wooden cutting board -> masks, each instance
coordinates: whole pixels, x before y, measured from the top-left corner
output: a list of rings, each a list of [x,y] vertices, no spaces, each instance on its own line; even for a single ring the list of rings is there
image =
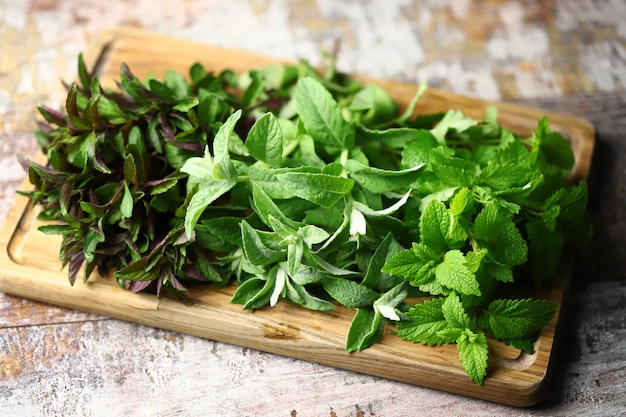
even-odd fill
[[[536,353],[530,356],[493,340],[488,341],[491,354],[485,386],[479,387],[467,377],[458,359],[455,346],[428,347],[403,341],[387,332],[379,343],[364,351],[348,354],[344,351],[345,339],[354,311],[341,307],[329,312],[310,311],[283,301],[273,308],[260,309],[253,313],[242,311],[241,306],[230,304],[233,288],[191,290],[189,296],[193,302],[190,306],[168,298],[159,299],[150,294],[136,294],[120,289],[110,277],[95,276],[86,284],[69,285],[66,271],[62,271],[58,255],[60,237],[45,235],[38,231],[37,208],[32,206],[27,198],[17,195],[0,235],[0,291],[58,305],[206,338],[418,385],[516,406],[530,406],[541,400],[555,340],[558,315],[543,330],[535,345]],[[92,70],[99,74],[105,86],[114,86],[121,64],[125,62],[140,79],[150,74],[160,77],[169,69],[185,74],[192,63],[199,61],[211,72],[229,68],[239,71],[280,62],[274,58],[220,48],[131,29],[112,29],[99,34],[84,55]],[[522,134],[530,134],[541,116],[548,115],[553,129],[561,132],[572,142],[576,157],[572,178],[586,178],[589,171],[595,136],[594,128],[583,119],[505,103],[494,103],[429,89],[420,101],[417,111],[427,113],[457,108],[473,118],[482,119],[487,105],[497,106],[501,124]],[[415,93],[417,86],[390,81],[369,79],[356,76],[364,81],[373,81],[384,87],[399,103],[406,105]],[[550,291],[536,295],[561,303],[567,290],[570,274],[565,270]],[[30,184],[25,181],[22,189],[30,189]]]

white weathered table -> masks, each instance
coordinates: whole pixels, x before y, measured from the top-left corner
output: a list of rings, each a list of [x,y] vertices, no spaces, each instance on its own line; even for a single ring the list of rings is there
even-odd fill
[[[76,56],[99,30],[113,26],[135,26],[178,37],[290,59],[302,57],[318,63],[321,50],[329,50],[340,39],[339,68],[344,71],[413,82],[427,77],[430,84],[456,93],[534,104],[587,117],[598,127],[598,155],[592,179],[592,212],[597,223],[592,260],[578,275],[565,310],[568,314],[553,368],[555,384],[546,403],[527,411],[403,384],[174,333],[58,308],[0,293],[0,415],[13,416],[167,416],[171,415],[250,416],[369,416],[448,415],[481,416],[506,415],[615,416],[626,411],[626,277],[623,271],[626,197],[625,181],[626,143],[623,137],[626,119],[626,2],[614,0],[492,1],[335,1],[328,0],[206,1],[140,1],[0,0],[0,219],[2,223],[24,174],[15,157],[16,153],[33,154],[37,148],[33,136],[37,105],[61,103],[65,96],[60,80],[74,79]]]

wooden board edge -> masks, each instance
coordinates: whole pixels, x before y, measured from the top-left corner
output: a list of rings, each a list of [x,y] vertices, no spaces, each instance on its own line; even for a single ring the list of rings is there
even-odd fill
[[[234,331],[225,331],[232,317],[215,310],[220,307],[205,306],[202,310],[186,308],[182,317],[178,302],[170,299],[156,300],[154,296],[147,294],[134,294],[107,284],[92,282],[86,284],[78,283],[71,289],[64,276],[42,285],[42,281],[31,278],[42,272],[36,268],[22,267],[19,272],[11,274],[10,279],[0,280],[0,291],[23,297],[112,318],[241,346],[387,379],[518,407],[527,407],[536,404],[542,397],[543,376],[527,375],[525,371],[518,372],[522,377],[512,381],[508,369],[500,372],[507,374],[504,380],[497,374],[491,375],[482,388],[470,381],[461,368],[453,368],[434,363],[416,363],[400,358],[390,362],[388,356],[388,347],[383,345],[374,346],[364,351],[349,355],[344,352],[342,341],[329,339],[321,334],[303,335],[307,340],[309,349],[303,350],[288,336],[292,330],[289,324],[273,319],[271,314],[250,313],[246,315],[249,321],[245,329],[252,335],[257,335],[261,343],[242,342]],[[217,313],[210,318],[213,327],[193,326],[181,330],[180,322],[198,322],[208,313]],[[0,261],[0,269],[10,267],[4,256]],[[128,319],[127,308],[139,313],[132,319]],[[105,302],[113,298],[117,299],[115,305]],[[42,290],[34,294],[33,286],[38,286]],[[373,363],[379,364],[374,370],[368,368]],[[315,346],[311,346],[311,341],[315,342]]]

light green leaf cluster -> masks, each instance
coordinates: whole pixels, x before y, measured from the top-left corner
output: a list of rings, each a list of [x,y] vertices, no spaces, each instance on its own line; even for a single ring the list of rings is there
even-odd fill
[[[481,123],[474,122],[451,110],[421,143],[411,143],[402,149],[403,166],[424,163],[423,173],[412,186],[418,194],[423,194],[418,222],[419,236],[409,249],[399,252],[386,262],[382,270],[437,298],[414,306],[407,313],[408,320],[397,323],[397,334],[404,339],[426,344],[456,343],[460,360],[469,376],[481,385],[486,375],[487,353],[486,334],[531,352],[533,340],[556,312],[556,305],[548,301],[529,299],[496,299],[501,287],[529,281],[539,284],[552,278],[560,266],[565,242],[584,242],[588,232],[582,207],[587,203],[585,182],[573,186],[566,183],[565,176],[573,164],[571,149],[563,138],[550,130],[546,118],[540,120],[536,131],[530,139],[522,139],[500,128],[491,120]]]

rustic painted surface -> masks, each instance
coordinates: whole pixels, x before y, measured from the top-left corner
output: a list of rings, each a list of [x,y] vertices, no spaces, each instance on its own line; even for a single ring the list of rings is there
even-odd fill
[[[598,229],[596,265],[608,265],[593,277],[581,273],[565,311],[569,312],[556,362],[552,402],[531,410],[519,410],[164,331],[48,306],[0,293],[0,415],[15,416],[149,416],[370,416],[440,415],[477,416],[507,415],[614,416],[626,411],[626,277],[623,271],[626,197],[626,142],[623,136],[626,118],[626,2],[615,0],[484,0],[366,1],[300,0],[162,1],[157,8],[154,1],[0,0],[0,223],[4,218],[24,173],[16,162],[15,153],[33,154],[37,148],[32,134],[37,104],[61,103],[65,95],[59,80],[75,77],[75,59],[100,29],[124,24],[189,39],[292,59],[303,57],[318,63],[321,50],[331,50],[339,39],[341,70],[414,82],[426,77],[430,84],[456,92],[492,99],[514,100],[589,117],[598,126],[599,148],[593,207]]]

